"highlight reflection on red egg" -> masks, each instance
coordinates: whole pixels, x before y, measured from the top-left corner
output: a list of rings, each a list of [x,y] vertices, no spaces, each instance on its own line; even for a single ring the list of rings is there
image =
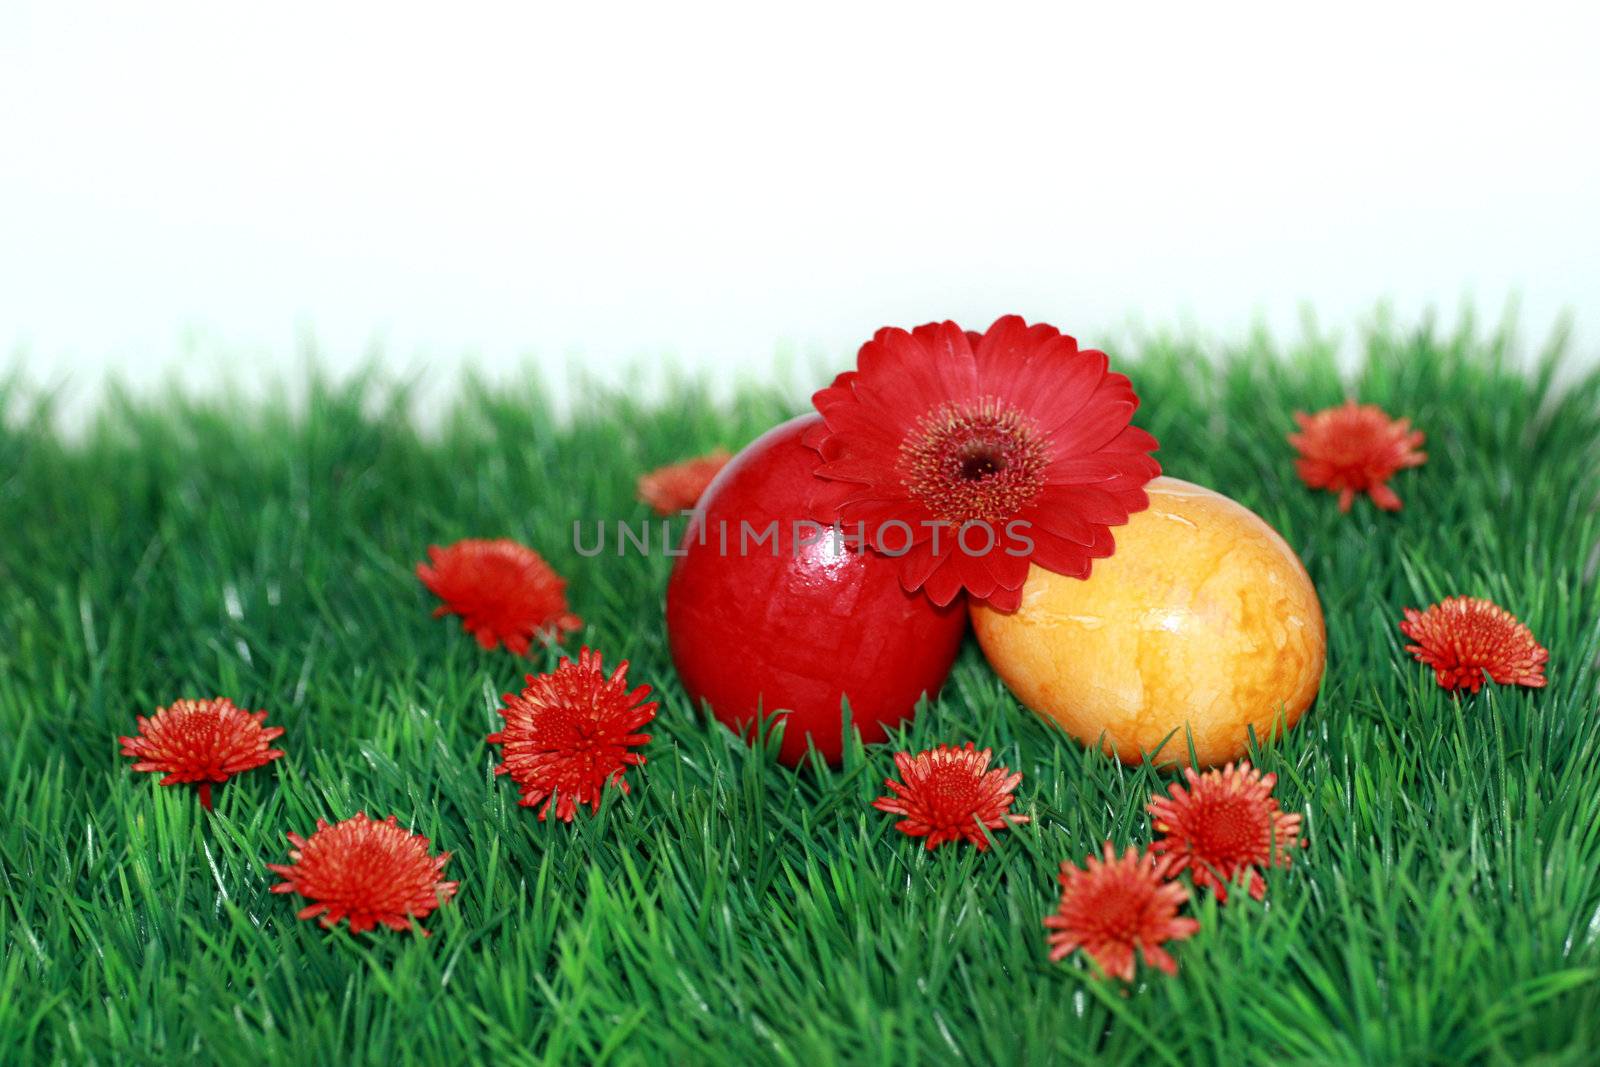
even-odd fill
[[[758,714],[781,713],[785,728],[779,759],[792,766],[805,754],[808,738],[831,763],[839,761],[843,749],[841,699],[848,697],[853,722],[868,743],[885,739],[885,728],[911,716],[921,695],[935,693],[948,675],[965,630],[965,606],[959,599],[944,609],[900,587],[897,559],[859,551],[832,532],[808,524],[807,503],[816,480],[817,453],[801,443],[801,436],[820,417],[808,414],[772,429],[737,455],[707,489],[691,519],[667,592],[667,626],[673,658],[691,700],[708,703],[719,720],[737,730],[745,730]]]

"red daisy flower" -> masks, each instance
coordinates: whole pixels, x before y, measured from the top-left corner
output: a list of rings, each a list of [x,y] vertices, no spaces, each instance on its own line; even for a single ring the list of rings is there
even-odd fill
[[[911,756],[905,752],[894,753],[894,761],[904,781],[884,779],[892,794],[874,800],[873,808],[903,817],[895,827],[910,836],[926,837],[925,847],[930,850],[946,842],[965,839],[982,851],[989,846],[983,829],[996,830],[1029,822],[1029,817],[1007,814],[1014,803],[1014,792],[1023,776],[1004,767],[987,770],[992,750],[977,751],[970,742],[963,747],[943,746]]]
[[[1088,856],[1085,869],[1064,861],[1059,878],[1063,890],[1057,911],[1044,919],[1044,925],[1053,932],[1047,936],[1051,961],[1058,961],[1081,947],[1108,975],[1132,982],[1135,968],[1134,951],[1137,947],[1146,964],[1170,974],[1176,973],[1176,962],[1161,944],[1190,938],[1200,927],[1196,920],[1176,914],[1189,895],[1183,884],[1169,880],[1169,860],[1129,847],[1119,860],[1110,842],[1104,844],[1103,858]]]
[[[637,497],[661,515],[669,515],[693,508],[710,483],[732,457],[724,448],[708,454],[672,465],[661,467],[639,477],[637,484]]]
[[[285,733],[282,727],[265,727],[266,711],[251,713],[237,708],[229,698],[221,697],[205,700],[178,700],[169,707],[159,709],[151,719],[137,715],[138,737],[120,736],[121,755],[139,758],[132,770],[167,774],[160,786],[198,782],[201,806],[211,809],[211,784],[225,782],[229,777],[263,765],[286,754],[281,750],[268,747],[269,742]]]
[[[1249,871],[1249,895],[1260,901],[1267,887],[1257,868],[1290,866],[1292,848],[1307,845],[1299,836],[1302,816],[1283,812],[1271,794],[1277,779],[1244,763],[1198,774],[1192,769],[1184,770],[1188,788],[1176,782],[1169,787],[1169,795],[1155,794],[1148,805],[1157,832],[1165,835],[1152,845],[1151,852],[1171,858],[1170,874],[1189,869],[1196,885],[1213,887],[1219,900],[1226,901],[1228,888],[1242,872]]]
[[[405,931],[414,919],[422,919],[455,894],[459,883],[440,878],[452,853],[429,855],[430,839],[400,828],[394,815],[377,822],[360,813],[333,826],[319,818],[316,830],[308,840],[292,832],[286,834],[292,846],[289,865],[269,865],[269,869],[287,879],[270,890],[275,893],[296,893],[316,902],[296,913],[299,920],[319,916],[323,927],[331,927],[347,917],[350,931],[358,934],[379,924]]]
[[[525,655],[534,637],[548,643],[560,640],[564,632],[577,630],[583,622],[568,610],[565,592],[566,583],[537,552],[508,539],[490,540],[466,539],[445,548],[431,545],[428,551],[433,565],[417,564],[416,573],[426,587],[445,602],[433,612],[436,617],[455,613],[463,618],[463,628],[474,635],[483,648],[493,650],[501,641],[514,654]]]
[[[1405,646],[1415,659],[1433,668],[1439,685],[1446,689],[1467,688],[1476,693],[1482,688],[1485,672],[1497,684],[1541,688],[1547,683],[1543,671],[1549,652],[1536,641],[1529,628],[1506,610],[1485,599],[1465,596],[1449,598],[1422,611],[1406,608],[1400,630],[1417,644]]]
[[[981,335],[963,333],[954,323],[927,324],[912,331],[885,328],[859,350],[857,369],[843,374],[812,398],[824,421],[805,438],[824,458],[816,473],[832,483],[815,500],[817,512],[853,527],[860,523],[867,544],[888,555],[903,557],[901,576],[907,590],[923,588],[936,603],[946,605],[963,589],[1000,610],[1015,610],[1031,562],[1058,573],[1087,578],[1093,559],[1111,556],[1115,546],[1110,530],[1149,505],[1143,486],[1160,472],[1154,437],[1129,423],[1139,401],[1127,377],[1108,372],[1107,357],[1049,326],[1006,315]]]
[[[1348,512],[1357,493],[1366,492],[1380,509],[1399,510],[1402,502],[1386,483],[1397,471],[1422,465],[1427,455],[1417,450],[1424,440],[1424,433],[1410,429],[1409,419],[1392,419],[1376,405],[1360,405],[1351,399],[1344,404],[1312,414],[1293,413],[1302,431],[1287,438],[1300,454],[1294,466],[1308,488],[1338,491],[1340,512]]]
[[[641,703],[651,690],[647,684],[628,692],[626,683],[627,661],[622,661],[608,678],[603,674],[601,654],[584,647],[576,664],[564,657],[552,673],[526,676],[527,686],[519,696],[504,695],[504,728],[486,740],[503,746],[503,761],[496,769],[496,774],[509,774],[521,790],[519,805],[531,807],[543,801],[538,816],[543,821],[554,803],[556,818],[570,822],[578,805],[586,803],[597,811],[604,786],[613,782],[624,795],[631,790],[624,776],[628,767],[646,763],[645,757],[629,749],[649,743],[651,735],[635,732],[655,717],[657,702]]]

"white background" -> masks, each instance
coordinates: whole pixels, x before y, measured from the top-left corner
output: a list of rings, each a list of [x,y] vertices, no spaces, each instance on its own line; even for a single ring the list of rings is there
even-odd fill
[[[1303,303],[1348,334],[1384,299],[1405,319],[1436,306],[1450,320],[1468,299],[1492,319],[1519,296],[1524,334],[1537,341],[1564,310],[1576,313],[1578,345],[1592,355],[1600,338],[1600,79],[1595,22],[1580,6],[1506,5],[1493,20],[1468,7],[1057,5],[515,5],[348,3],[106,3],[0,0],[0,353],[18,352],[29,376],[90,392],[108,371],[149,386],[171,374],[205,383],[228,365],[245,382],[295,373],[311,335],[325,364],[348,369],[377,349],[399,370],[431,362],[442,379],[469,360],[504,374],[531,361],[554,373],[575,362],[612,379],[643,361],[769,375],[781,350],[841,363],[876,326],[950,317],[974,327],[1014,310],[1104,345],[1138,328],[1193,328],[1218,341],[1240,339],[1257,320],[1294,335]]]

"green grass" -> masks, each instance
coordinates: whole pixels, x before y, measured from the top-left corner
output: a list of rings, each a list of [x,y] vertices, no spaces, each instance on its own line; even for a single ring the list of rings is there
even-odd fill
[[[1125,355],[1168,472],[1218,488],[1263,514],[1301,553],[1320,591],[1329,626],[1329,667],[1320,700],[1285,742],[1259,754],[1287,808],[1305,812],[1310,847],[1289,872],[1272,872],[1266,903],[1196,901],[1202,932],[1176,949],[1181,972],[1124,987],[1046,960],[1040,920],[1055,903],[1057,865],[1100,844],[1148,841],[1144,801],[1164,775],[1088,752],[1014,703],[969,641],[943,694],[904,732],[908,747],[973,739],[1025,774],[1018,805],[1035,821],[999,837],[993,851],[923,850],[868,806],[890,768],[889,746],[850,749],[841,768],[790,772],[691,708],[673,675],[660,618],[669,558],[581,558],[570,549],[573,519],[644,517],[631,495],[637,471],[721,444],[737,447],[794,409],[788,392],[745,389],[731,406],[690,385],[653,407],[594,390],[570,418],[555,418],[536,384],[502,392],[469,384],[442,428],[419,432],[407,390],[373,380],[315,384],[304,416],[282,403],[108,400],[85,435],[58,434],[47,402],[16,382],[0,388],[0,946],[0,1062],[185,1063],[883,1063],[1585,1063],[1600,1044],[1600,717],[1595,713],[1600,376],[1552,357],[1517,359],[1504,333],[1381,327],[1352,377],[1319,341],[1280,352],[1261,339],[1225,352],[1158,338]],[[634,793],[568,825],[539,822],[491,772],[496,696],[554,661],[482,652],[453,620],[437,620],[411,569],[429,544],[471,535],[518,537],[566,572],[586,640],[658,688],[663,703]],[[295,901],[268,893],[285,832],[357,811],[398,816],[450,852],[461,893],[426,922],[434,935],[331,932],[295,919]],[[219,788],[214,816],[116,754],[136,715],[185,695],[227,694],[285,726],[287,758]],[[1429,463],[1397,479],[1405,511],[1385,516],[1362,500],[1350,515],[1298,484],[1285,440],[1293,410],[1337,403],[1348,391],[1410,417],[1428,433]],[[1399,610],[1456,593],[1488,595],[1515,611],[1550,649],[1549,688],[1448,696],[1401,649]]]

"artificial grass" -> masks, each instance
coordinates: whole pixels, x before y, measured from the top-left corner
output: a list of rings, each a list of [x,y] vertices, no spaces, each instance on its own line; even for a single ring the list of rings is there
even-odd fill
[[[1302,555],[1320,591],[1329,629],[1329,666],[1320,699],[1287,740],[1258,754],[1286,808],[1305,812],[1309,846],[1289,872],[1270,872],[1266,903],[1196,894],[1197,937],[1176,946],[1177,977],[1144,972],[1131,989],[1046,960],[1041,919],[1055,905],[1059,862],[1150,837],[1144,802],[1167,778],[1087,751],[1015,703],[969,641],[946,688],[903,733],[906,748],[972,739],[1024,774],[1018,805],[1034,822],[999,834],[993,850],[923,849],[868,806],[891,767],[890,746],[850,747],[841,769],[785,770],[690,707],[673,675],[661,620],[668,557],[575,554],[572,521],[646,517],[632,493],[638,471],[721,445],[737,448],[797,408],[788,391],[747,389],[727,405],[688,385],[654,406],[595,389],[569,418],[555,418],[536,385],[501,391],[468,383],[443,426],[419,432],[407,390],[376,379],[316,383],[302,415],[277,402],[110,399],[80,438],[53,429],[48,406],[15,381],[0,389],[0,804],[0,1061],[290,1063],[1045,1063],[1589,1063],[1600,1043],[1600,720],[1595,707],[1600,376],[1549,355],[1519,362],[1505,334],[1375,327],[1357,373],[1343,376],[1324,342],[1278,351],[1261,338],[1222,353],[1170,338],[1118,357],[1145,399],[1138,422],[1158,435],[1167,472],[1217,488],[1264,515]],[[539,822],[490,771],[497,696],[555,659],[482,652],[453,620],[437,620],[412,568],[430,542],[504,534],[534,546],[568,577],[582,638],[657,687],[663,702],[634,792],[568,824]],[[356,812],[396,816],[451,852],[460,894],[425,922],[434,935],[329,931],[295,919],[296,901],[268,893],[285,833]],[[182,696],[217,694],[270,711],[288,757],[219,788],[209,816],[189,788],[162,788],[116,753],[135,716]],[[1292,472],[1290,412],[1336,404],[1349,390],[1427,431],[1428,464],[1395,480],[1406,509],[1393,516],[1306,490]],[[1399,611],[1457,593],[1488,595],[1517,613],[1551,651],[1548,688],[1450,696],[1401,651]]]

